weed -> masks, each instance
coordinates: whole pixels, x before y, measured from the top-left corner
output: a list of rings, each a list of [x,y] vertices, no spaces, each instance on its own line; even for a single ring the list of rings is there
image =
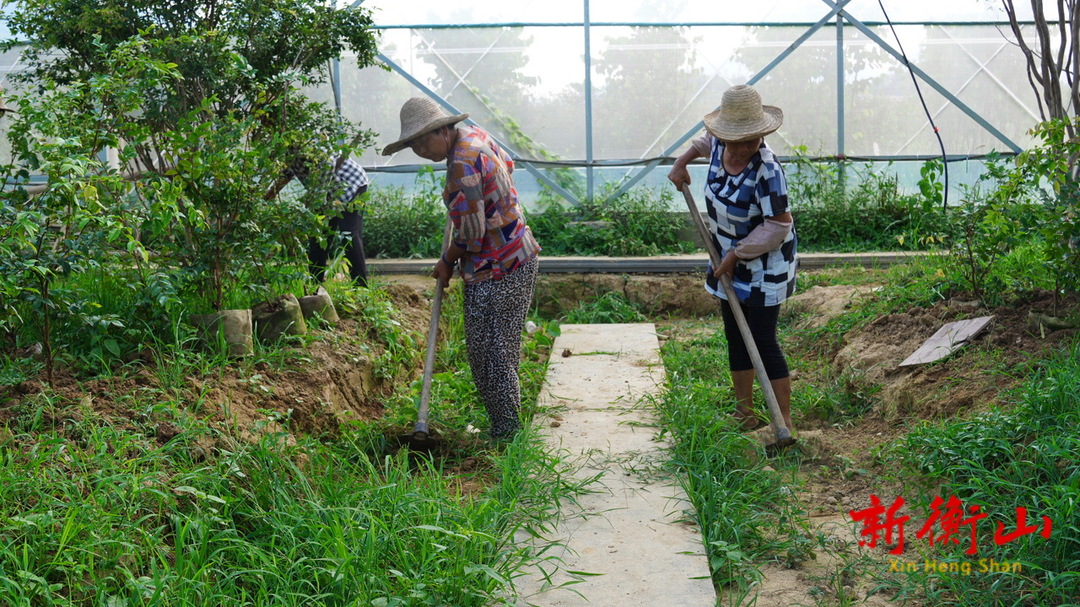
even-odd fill
[[[722,330],[715,335],[686,342],[668,341],[661,350],[668,373],[668,388],[656,404],[662,416],[664,430],[670,434],[672,460],[683,476],[683,485],[693,506],[708,549],[714,582],[719,586],[731,586],[734,595],[747,596],[754,581],[760,578],[757,565],[777,557],[797,562],[809,557],[801,508],[794,500],[793,492],[783,486],[777,473],[765,469],[757,444],[736,431],[735,424],[726,415],[735,405],[729,387],[720,387],[728,378],[718,369],[726,369]]]
[[[579,303],[578,307],[566,314],[563,320],[568,323],[585,324],[614,323],[632,323],[643,322],[647,319],[638,306],[631,302],[621,293],[610,291],[596,299]]]
[[[925,487],[934,495],[958,496],[966,504],[976,504],[990,517],[986,528],[1016,529],[1019,509],[1030,511],[1032,520],[1044,516],[1053,521],[1053,533],[1049,541],[1034,533],[999,546],[994,533],[979,534],[977,552],[986,559],[1021,564],[1022,571],[981,572],[977,575],[938,576],[922,571],[913,572],[910,581],[930,595],[940,596],[943,603],[963,605],[1013,605],[1020,596],[1024,605],[1064,604],[1080,595],[1080,560],[1076,548],[1080,543],[1077,504],[1080,500],[1080,441],[1073,430],[1080,421],[1075,405],[1080,392],[1080,346],[1076,346],[1047,364],[1041,374],[1032,379],[1013,410],[996,409],[972,418],[919,427],[893,446],[884,456],[903,465],[913,476],[927,480]]]

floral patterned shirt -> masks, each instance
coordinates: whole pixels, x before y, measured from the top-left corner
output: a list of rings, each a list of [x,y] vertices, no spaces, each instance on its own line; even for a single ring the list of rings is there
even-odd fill
[[[541,249],[526,223],[511,176],[514,166],[513,159],[483,130],[474,126],[460,126],[458,139],[447,160],[448,172],[444,200],[454,227],[453,243],[468,252],[461,260],[461,273],[464,280],[469,283],[501,278],[536,256]]]

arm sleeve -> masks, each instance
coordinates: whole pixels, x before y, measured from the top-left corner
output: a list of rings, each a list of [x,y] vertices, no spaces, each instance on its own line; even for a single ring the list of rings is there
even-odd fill
[[[738,243],[733,252],[740,259],[745,260],[755,258],[780,247],[792,230],[793,222],[781,222],[767,218]]]
[[[692,140],[691,147],[702,157],[707,159],[711,156],[712,150],[712,145],[715,138],[714,136],[707,132],[705,134]]]

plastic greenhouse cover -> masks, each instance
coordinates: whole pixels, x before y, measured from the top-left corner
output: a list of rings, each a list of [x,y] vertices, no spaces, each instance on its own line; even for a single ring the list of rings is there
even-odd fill
[[[491,3],[474,7],[447,3],[443,0],[364,0],[361,5],[373,11],[376,25],[386,27],[521,24],[581,24],[585,18],[585,9],[588,5],[590,22],[636,24],[747,23],[775,24],[815,22],[830,14],[834,0],[766,0],[720,3],[715,0],[684,0],[680,2],[660,0],[523,0],[515,2]],[[902,22],[989,22],[1005,20],[1006,16],[999,3],[986,0],[881,0],[890,20]],[[852,0],[843,7],[849,14],[862,21],[883,21],[884,15],[877,0]],[[1022,19],[1030,18],[1030,6],[1017,6]]]

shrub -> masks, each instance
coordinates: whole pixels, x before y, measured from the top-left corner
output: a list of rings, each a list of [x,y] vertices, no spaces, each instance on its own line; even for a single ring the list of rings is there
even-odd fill
[[[687,222],[683,213],[670,211],[673,193],[671,189],[653,190],[643,188],[630,191],[617,198],[608,200],[604,195],[583,203],[578,207],[570,207],[556,203],[549,204],[543,212],[530,215],[529,223],[547,255],[561,255],[646,256],[693,252],[697,246],[684,238]],[[600,222],[599,225],[582,222]]]

